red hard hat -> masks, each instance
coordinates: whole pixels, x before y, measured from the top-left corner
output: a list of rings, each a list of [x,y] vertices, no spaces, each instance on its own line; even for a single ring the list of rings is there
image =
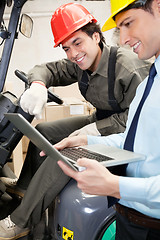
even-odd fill
[[[55,12],[52,17],[51,22],[51,26],[54,38],[55,45],[53,46],[56,47],[65,39],[71,34],[77,30],[81,28],[90,22],[97,22],[97,20],[89,13],[87,9],[82,6],[82,5],[74,3],[68,3],[59,7]]]

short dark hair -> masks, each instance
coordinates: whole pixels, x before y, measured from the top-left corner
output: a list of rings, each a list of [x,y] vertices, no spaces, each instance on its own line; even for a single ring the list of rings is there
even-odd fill
[[[152,4],[153,0],[149,0],[143,1],[138,0],[132,3],[127,7],[124,9],[124,11],[130,9],[136,8],[139,9],[144,9],[142,10],[147,11],[151,13],[152,13]]]
[[[99,45],[102,50],[103,46],[103,43],[107,43],[105,41],[105,39],[102,33],[100,25],[94,22],[90,22],[92,23],[89,23],[81,28],[80,30],[81,30],[87,34],[88,36],[92,38],[94,32],[95,34],[95,32],[99,33],[100,37],[100,40]]]
[[[147,0],[147,1],[143,7],[141,8],[144,9],[146,11],[153,13],[152,10],[152,4],[153,0]]]

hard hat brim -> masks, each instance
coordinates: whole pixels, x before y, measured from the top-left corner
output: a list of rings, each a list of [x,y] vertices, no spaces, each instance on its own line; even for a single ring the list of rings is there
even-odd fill
[[[118,11],[114,11],[110,17],[109,17],[105,23],[102,28],[102,32],[104,32],[116,27],[117,26],[114,20],[113,21],[113,17],[114,17],[120,12],[123,10],[129,5],[135,1],[136,0],[132,0],[128,1],[125,5],[124,3],[124,6],[118,9],[116,10]]]
[[[112,17],[112,15],[105,23],[102,28],[102,32],[104,32],[116,27],[116,24]]]

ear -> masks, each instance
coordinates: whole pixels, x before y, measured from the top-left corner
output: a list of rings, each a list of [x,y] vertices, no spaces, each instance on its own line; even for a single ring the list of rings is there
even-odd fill
[[[98,32],[94,32],[92,36],[93,38],[93,40],[94,38],[99,45],[100,39],[100,34]]]
[[[155,2],[159,12],[160,12],[160,0],[155,0]]]

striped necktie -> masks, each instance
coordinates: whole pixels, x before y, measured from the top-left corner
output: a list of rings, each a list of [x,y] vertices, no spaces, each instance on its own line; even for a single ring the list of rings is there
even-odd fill
[[[155,66],[153,63],[150,69],[149,75],[145,90],[141,100],[139,104],[133,119],[132,121],[126,137],[124,145],[124,149],[131,151],[133,151],[133,148],[134,142],[137,126],[140,113],[144,103],[147,97],[148,96],[152,86],[154,79],[155,76],[157,72],[156,71]]]

